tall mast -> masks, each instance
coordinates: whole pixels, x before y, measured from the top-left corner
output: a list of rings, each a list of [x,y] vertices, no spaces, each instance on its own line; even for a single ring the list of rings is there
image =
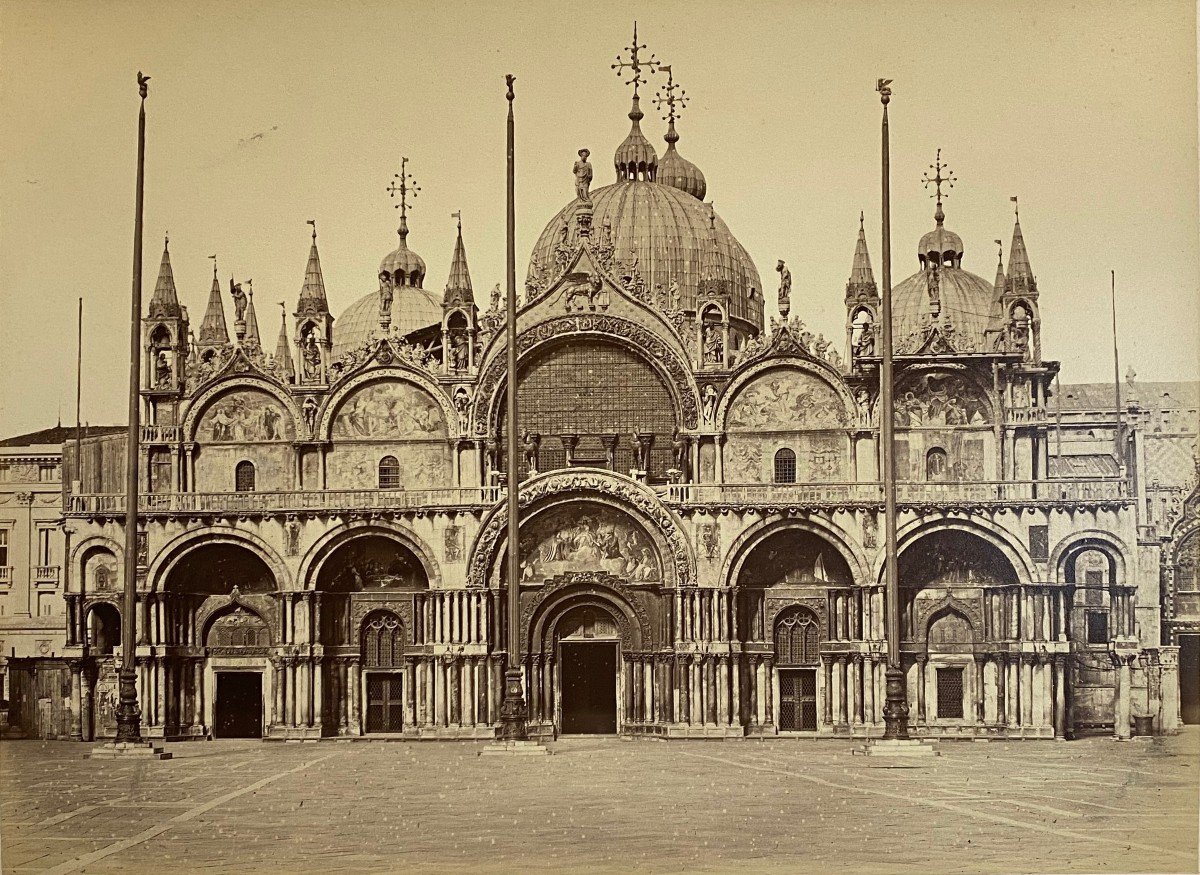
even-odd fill
[[[885,726],[884,739],[908,739],[908,707],[905,679],[900,662],[900,607],[899,603],[895,453],[894,441],[893,364],[890,211],[890,153],[888,107],[891,95],[890,80],[879,79],[877,86],[883,108],[881,133],[882,139],[882,312],[880,394],[880,434],[885,515],[886,640],[887,648],[886,695],[884,710]]]
[[[1120,377],[1115,290],[1115,270],[1111,270],[1111,304],[1115,402],[1116,410],[1114,436],[1114,450],[1120,473],[1123,477],[1126,472],[1126,460],[1124,436],[1124,423]]]

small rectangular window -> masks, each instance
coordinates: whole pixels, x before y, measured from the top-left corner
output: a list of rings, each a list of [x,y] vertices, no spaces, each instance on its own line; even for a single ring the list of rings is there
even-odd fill
[[[960,719],[964,717],[964,670],[960,668],[937,668],[936,672],[937,692],[937,718]]]
[[[49,528],[40,528],[38,531],[38,560],[37,564],[40,566],[48,566],[52,564],[52,538],[53,530]]]
[[[1086,620],[1087,643],[1095,645],[1107,644],[1109,640],[1108,621],[1108,611],[1086,611]]]
[[[9,563],[9,533],[7,529],[0,529],[0,567],[6,567]]]

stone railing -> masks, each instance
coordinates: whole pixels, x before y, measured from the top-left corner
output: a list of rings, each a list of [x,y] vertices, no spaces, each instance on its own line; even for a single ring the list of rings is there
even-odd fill
[[[180,439],[181,431],[180,426],[154,425],[141,425],[141,443],[175,443]]]
[[[51,584],[56,585],[59,583],[61,571],[60,566],[54,565],[43,565],[34,567],[34,580],[35,584]]]
[[[499,500],[502,490],[497,487],[448,487],[428,490],[333,490],[277,492],[190,493],[146,494],[139,496],[139,514],[261,514],[303,512],[315,513],[366,510],[400,511],[444,507],[489,506]],[[65,510],[68,515],[88,516],[124,514],[126,497],[120,494],[79,494],[67,496]]]
[[[13,566],[0,566],[0,587],[6,587],[11,585]]]
[[[1116,501],[1127,499],[1126,482],[1119,478],[1098,479],[1062,479],[1030,481],[918,482],[898,482],[897,501],[901,504],[1067,502]],[[880,504],[883,500],[882,484],[878,482],[853,483],[737,484],[674,484],[668,487],[666,500],[680,504],[757,505],[788,504]]]

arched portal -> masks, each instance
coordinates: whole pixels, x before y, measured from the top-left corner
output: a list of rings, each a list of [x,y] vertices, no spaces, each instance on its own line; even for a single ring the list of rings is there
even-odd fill
[[[119,610],[113,605],[106,602],[100,602],[88,609],[86,617],[87,641],[91,655],[112,656],[120,645],[121,634],[121,624]]]
[[[556,625],[554,631],[560,675],[559,723],[562,734],[611,734],[617,732],[618,692],[617,676],[619,637],[616,619],[607,609],[594,605],[582,605],[567,611]]]
[[[365,675],[365,732],[370,733],[400,733],[404,727],[404,632],[401,618],[390,610],[376,610],[365,616],[360,630],[362,671]]]
[[[820,630],[818,616],[808,607],[794,606],[780,613],[775,622],[774,640],[779,689],[779,727],[781,731],[815,731],[817,727],[817,666],[819,662]]]
[[[321,622],[320,639],[327,646],[344,646],[354,642],[359,630],[352,628],[353,605],[361,602],[369,607],[372,602],[392,598],[411,600],[411,593],[428,589],[428,575],[419,557],[408,546],[386,532],[368,531],[350,538],[334,548],[318,569],[315,581],[320,607]]]
[[[926,699],[932,703],[932,715],[934,722],[961,721],[974,716],[968,703],[978,701],[980,693],[973,688],[980,680],[974,671],[974,652],[975,631],[969,619],[958,610],[948,608],[937,611],[929,621],[926,636],[928,667],[926,671],[926,682],[932,689],[926,689]]]

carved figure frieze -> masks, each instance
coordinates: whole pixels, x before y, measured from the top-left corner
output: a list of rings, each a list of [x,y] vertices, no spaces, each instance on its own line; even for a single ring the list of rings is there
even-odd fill
[[[979,425],[987,424],[991,418],[988,402],[981,391],[959,374],[940,372],[921,372],[902,379],[896,393],[895,408],[896,424],[901,427]]]

